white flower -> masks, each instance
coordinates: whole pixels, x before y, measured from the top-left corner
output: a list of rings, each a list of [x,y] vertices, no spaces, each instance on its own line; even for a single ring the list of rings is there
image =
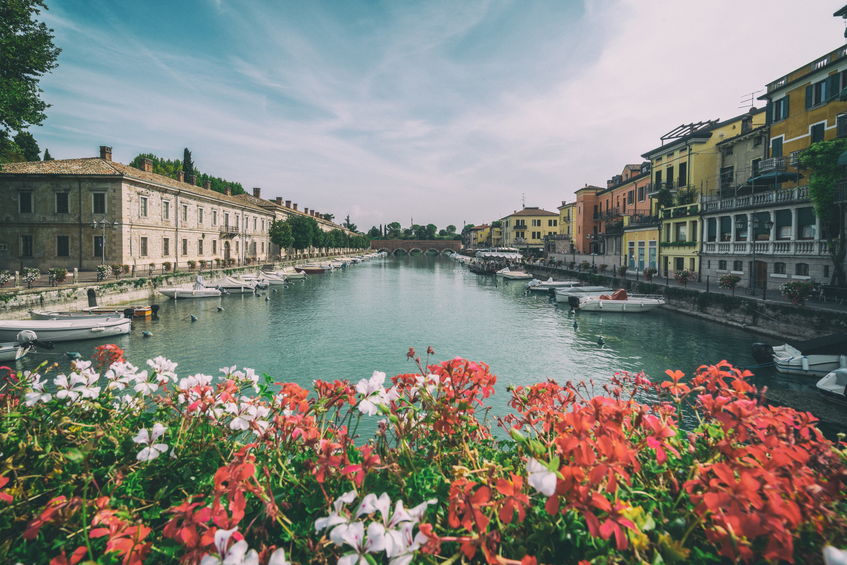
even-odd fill
[[[529,475],[528,480],[529,485],[546,496],[551,497],[555,493],[557,482],[557,475],[534,458],[529,458],[527,464],[527,470]]]
[[[171,379],[175,379],[177,375],[175,371],[177,364],[169,360],[162,356],[158,356],[151,360],[147,360],[147,365],[152,368],[156,376],[158,382],[167,382]]]
[[[214,544],[217,551],[217,555],[205,554],[200,562],[200,565],[258,565],[259,561],[258,554],[255,550],[249,549],[247,542],[243,540],[238,541],[228,548],[229,542],[232,535],[238,528],[234,528],[229,530],[218,529],[215,533],[214,540]],[[274,562],[274,557],[279,550],[276,551],[269,562],[269,565],[273,562],[276,565],[284,565],[288,563],[284,558],[284,551],[280,562],[278,556]]]
[[[66,374],[59,374],[54,379],[54,385],[57,389],[56,398],[60,399],[64,399],[72,403],[76,401],[80,396],[80,392],[68,378]]]
[[[266,565],[291,565],[291,563],[286,559],[285,552],[283,548],[277,548],[271,555]]]
[[[41,381],[41,375],[37,373],[29,373],[28,371],[24,373],[23,380],[28,383],[31,390],[25,393],[25,405],[30,407],[40,402],[49,402],[52,398],[52,394],[44,392],[45,381]]]
[[[138,461],[148,462],[156,458],[161,454],[165,453],[168,449],[167,445],[163,443],[155,443],[157,439],[163,435],[167,428],[160,423],[155,423],[150,432],[145,428],[141,428],[133,439],[135,443],[146,445],[142,450],[138,452],[137,457]]]
[[[358,382],[355,388],[361,395],[368,396],[378,391],[383,391],[383,384],[386,377],[386,373],[378,371],[373,371],[371,379],[363,379]]]
[[[358,406],[359,411],[370,416],[377,414],[380,406],[385,406],[393,399],[397,397],[388,395],[383,387],[386,375],[384,372],[374,371],[370,379],[363,379],[358,382],[355,388],[363,397]]]
[[[825,565],[847,565],[847,550],[839,549],[827,544],[823,549],[823,556]]]

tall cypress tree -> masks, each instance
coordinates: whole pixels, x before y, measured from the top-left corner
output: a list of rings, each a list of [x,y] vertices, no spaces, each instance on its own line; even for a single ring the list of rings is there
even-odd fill
[[[195,167],[192,158],[190,150],[187,148],[185,148],[182,166],[183,171],[186,178],[187,179],[189,175],[195,175],[196,173]]]
[[[14,141],[22,151],[25,161],[40,161],[40,150],[34,137],[29,132],[21,131],[14,137]]]
[[[50,161],[54,160],[54,159],[49,152],[49,149],[45,148],[44,156],[43,157],[43,161]]]

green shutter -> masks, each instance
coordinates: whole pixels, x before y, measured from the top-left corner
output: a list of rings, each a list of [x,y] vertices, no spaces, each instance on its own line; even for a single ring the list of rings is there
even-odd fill
[[[808,85],[805,90],[805,108],[808,109],[813,106],[813,100],[814,92],[813,85]]]
[[[828,77],[826,84],[826,95],[825,100],[830,101],[836,98],[839,94],[840,78],[839,74],[835,74]]]
[[[784,98],[783,110],[782,115],[782,119],[786,119],[788,117],[789,113],[789,95],[786,95]]]

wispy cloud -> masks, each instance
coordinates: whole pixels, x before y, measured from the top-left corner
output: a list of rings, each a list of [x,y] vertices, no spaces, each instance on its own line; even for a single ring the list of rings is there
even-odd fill
[[[141,150],[176,157],[188,145],[202,169],[343,217],[348,212],[360,227],[413,217],[440,225],[488,221],[516,209],[524,192],[528,203],[551,208],[585,183],[599,184],[658,143],[658,136],[679,123],[735,115],[740,97],[841,43],[841,24],[829,16],[839,4],[828,0],[812,8],[789,0],[687,2],[611,0],[576,3],[494,0],[465,3],[243,3],[233,10],[224,1],[199,1],[166,5],[64,2],[47,13],[63,52],[59,67],[44,83],[50,118],[34,134],[57,157],[89,156],[100,143],[112,143],[117,158],[126,162]]]

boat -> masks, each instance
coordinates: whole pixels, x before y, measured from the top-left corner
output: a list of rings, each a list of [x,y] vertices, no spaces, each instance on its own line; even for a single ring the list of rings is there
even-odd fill
[[[847,368],[838,368],[828,373],[816,383],[816,387],[819,392],[829,399],[847,403]]]
[[[596,311],[630,313],[645,312],[657,308],[665,303],[664,298],[660,296],[636,295],[629,296],[625,289],[620,289],[609,295],[576,297],[575,307],[582,311]]]
[[[157,314],[159,309],[159,305],[153,304],[151,305],[133,305],[93,306],[84,308],[81,313],[106,315],[109,317],[116,317],[123,316],[128,317],[143,318],[150,317]]]
[[[753,343],[753,357],[760,363],[773,362],[777,371],[783,374],[790,374],[808,376],[818,376],[825,375],[839,368],[847,368],[847,334],[835,334],[805,341],[791,343],[775,346],[763,343]]]
[[[283,274],[272,272],[262,273],[262,275],[265,281],[271,285],[281,285],[285,284],[287,277],[285,274]]]
[[[523,271],[516,270],[512,271],[509,267],[505,267],[505,268],[498,270],[495,274],[500,277],[504,278],[508,280],[529,280],[533,278],[532,275]]]
[[[576,297],[577,299],[591,296],[595,296],[599,297],[600,295],[609,294],[613,292],[611,288],[600,286],[576,286],[572,287],[568,287],[558,288],[554,290],[556,301],[558,303],[571,303],[571,298]]]
[[[33,330],[42,340],[53,342],[84,340],[130,333],[131,325],[131,320],[127,318],[105,318],[93,317],[89,319],[33,320],[0,320],[0,342],[6,342],[13,341],[22,330]]]
[[[169,298],[176,299],[196,298],[219,297],[222,293],[221,289],[206,287],[204,278],[200,275],[197,275],[193,286],[171,287],[158,289],[158,292]]]
[[[15,361],[25,356],[35,345],[37,335],[32,330],[23,330],[17,334],[15,341],[7,343],[0,343],[0,361]]]
[[[228,294],[254,293],[257,286],[254,282],[237,279],[232,277],[224,276],[213,284],[210,286]]]
[[[554,281],[551,276],[547,281],[542,281],[538,279],[534,279],[527,283],[527,289],[534,292],[549,292],[554,290],[557,288],[571,288],[582,284],[578,281]]]
[[[276,271],[275,274],[279,276],[285,276],[286,280],[301,279],[305,279],[308,275],[304,272],[297,271],[294,267],[287,267],[279,271]]]
[[[127,312],[114,310],[106,312],[78,311],[67,311],[67,312],[43,310],[30,310],[29,312],[31,319],[36,320],[78,319],[111,318],[128,315],[131,317],[133,312],[133,308],[126,308]]]
[[[295,267],[299,272],[307,274],[319,274],[324,273],[327,269],[321,265],[313,264],[308,264],[304,265]]]

